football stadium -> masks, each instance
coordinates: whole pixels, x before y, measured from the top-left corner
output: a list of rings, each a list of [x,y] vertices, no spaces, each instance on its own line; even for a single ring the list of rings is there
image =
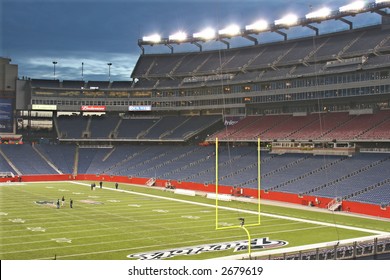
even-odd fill
[[[0,259],[5,260],[299,260],[390,259],[390,12],[390,1],[377,0],[373,2],[358,1],[336,9],[323,9],[304,15],[275,19],[274,23],[258,22],[243,27],[231,26],[218,31],[207,30],[191,35],[179,33],[165,37],[156,34],[138,39],[140,55],[128,81],[105,80],[97,81],[57,79],[55,72],[57,62],[53,61],[54,79],[18,77],[18,66],[9,58],[0,58],[0,220]],[[351,19],[374,14],[380,19],[380,24],[355,27]],[[311,36],[289,38],[291,28],[310,30]],[[322,32],[322,25],[331,21],[340,26],[330,32]],[[261,36],[269,33],[280,35],[278,40],[267,42],[260,40]],[[231,46],[231,40],[238,37],[248,43],[239,47]],[[195,46],[195,51],[176,51],[177,46]],[[219,46],[206,51],[203,45],[210,42]],[[153,52],[154,48],[162,47],[166,52]]]

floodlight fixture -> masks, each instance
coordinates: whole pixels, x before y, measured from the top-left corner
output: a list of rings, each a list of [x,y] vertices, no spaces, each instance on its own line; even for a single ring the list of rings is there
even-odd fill
[[[210,40],[215,38],[216,34],[215,30],[211,28],[207,28],[199,32],[193,34],[193,37],[199,39]]]
[[[178,32],[169,36],[169,40],[172,41],[182,42],[186,40],[187,38],[187,34],[185,32],[181,31]]]
[[[110,61],[108,64],[107,62],[108,68],[108,74],[109,82],[111,82],[111,69],[110,71],[112,64]]]
[[[306,19],[322,19],[328,17],[330,14],[331,16],[331,9],[325,7],[323,8],[305,15]]]
[[[297,16],[293,14],[289,14],[282,18],[274,21],[275,25],[281,25],[290,26],[294,25],[298,23],[298,18]]]
[[[141,39],[145,42],[157,43],[161,42],[161,36],[157,34],[152,34],[154,35],[145,36]]]
[[[55,81],[56,78],[56,66],[58,62],[56,61],[51,62],[53,63],[53,75]]]
[[[364,9],[366,5],[365,1],[356,1],[352,3],[341,7],[339,9],[340,12],[358,12],[363,9]]]
[[[262,31],[267,30],[269,26],[267,21],[263,20],[259,20],[254,23],[246,26],[245,25],[245,29],[248,31]]]
[[[237,25],[233,24],[231,25],[230,25],[225,28],[218,31],[218,34],[224,36],[235,36],[240,34],[241,32],[240,27]]]

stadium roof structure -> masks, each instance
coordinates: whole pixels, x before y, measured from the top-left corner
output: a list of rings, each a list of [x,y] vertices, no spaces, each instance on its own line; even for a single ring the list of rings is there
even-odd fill
[[[349,29],[353,29],[353,23],[345,18],[349,16],[355,17],[357,14],[370,13],[376,13],[382,16],[390,16],[387,10],[390,6],[390,0],[377,0],[374,2],[366,3],[366,1],[357,1],[341,7],[337,10],[332,10],[325,8],[312,12],[300,18],[291,14],[283,18],[277,20],[269,24],[264,21],[259,21],[247,26],[243,29],[235,25],[229,26],[217,32],[210,28],[204,30],[189,36],[183,32],[179,32],[164,38],[157,34],[146,36],[138,40],[138,45],[141,49],[143,55],[145,52],[144,46],[164,45],[168,47],[173,54],[174,50],[172,45],[177,44],[177,45],[186,43],[195,45],[202,51],[202,43],[215,40],[224,43],[229,50],[231,43],[227,40],[236,37],[242,37],[251,41],[257,46],[259,40],[253,36],[261,33],[272,32],[279,34],[287,41],[287,34],[281,30],[300,26],[312,29],[315,33],[315,35],[319,35],[319,28],[312,24],[319,24],[324,21],[334,20],[338,20],[348,25]]]

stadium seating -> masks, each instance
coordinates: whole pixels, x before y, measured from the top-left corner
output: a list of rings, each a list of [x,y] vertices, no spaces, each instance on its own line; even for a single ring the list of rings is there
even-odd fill
[[[112,138],[110,133],[114,133],[114,129],[116,128],[118,124],[120,119],[119,116],[102,116],[98,117],[91,117],[91,121],[90,128],[91,133],[90,137],[91,139],[102,138]]]
[[[389,128],[390,118],[390,111],[386,110],[373,114],[351,115],[346,112],[312,113],[306,116],[278,115],[254,116],[248,116],[240,120],[237,124],[228,127],[212,135],[209,139],[213,139],[217,137],[222,140],[252,140],[259,137],[263,140],[303,140],[317,140],[319,139],[331,141],[335,139],[342,140],[365,139],[388,139],[390,136]]]
[[[60,171],[65,174],[72,174],[75,169],[80,174],[101,174],[130,176],[146,178],[154,177],[173,180],[211,184],[215,183],[215,151],[213,146],[204,147],[189,145],[136,145],[126,144],[110,147],[81,147],[77,150],[74,144],[63,145],[36,144],[34,149],[30,144],[22,145],[2,145],[0,149],[11,162],[15,166],[24,174],[56,174]],[[261,151],[261,185],[264,190],[311,195],[315,196],[332,198],[339,197],[350,200],[382,205],[390,204],[388,195],[389,185],[389,178],[387,173],[382,171],[390,169],[390,158],[389,154],[371,153],[365,153],[357,154],[351,157],[339,156],[318,156],[299,154],[290,154],[276,155]],[[221,145],[219,152],[219,184],[248,188],[255,188],[257,184],[257,148],[253,146],[241,146]],[[4,171],[14,172],[3,157],[0,162]],[[77,168],[73,167],[75,162],[79,162]],[[77,153],[78,160],[74,161]],[[26,157],[32,160],[26,161]]]
[[[14,170],[2,155],[0,153],[0,168],[1,172],[11,172],[15,174],[16,174],[15,170]],[[1,146],[0,149],[1,151]]]
[[[370,128],[363,131],[364,132],[357,137],[360,139],[378,139],[376,140],[389,139],[390,137],[390,111],[382,111],[384,112],[380,112],[381,118],[378,119],[375,123],[371,124]]]
[[[186,117],[182,116],[167,116],[160,118],[153,126],[146,130],[144,134],[140,136],[140,138],[153,139],[158,139],[163,138],[165,134],[176,129],[178,127],[186,120]]]
[[[114,89],[130,89],[132,85],[133,84],[129,81],[113,81],[111,84],[111,88]]]
[[[282,42],[264,44],[236,49],[231,49],[215,51],[171,54],[158,54],[142,55],[138,61],[132,76],[139,79],[146,78],[171,77],[175,80],[180,80],[183,76],[202,75],[215,75],[215,73],[239,71],[237,80],[254,80],[248,76],[255,74],[255,78],[260,78],[262,71],[266,69],[266,75],[260,79],[266,80],[281,77],[286,77],[298,75],[311,74],[326,71],[333,73],[350,69],[358,69],[356,65],[349,66],[345,69],[338,67],[330,69],[324,69],[325,64],[338,58],[343,59],[362,56],[369,58],[367,63],[360,63],[358,67],[365,67],[370,64],[370,60],[376,58],[369,55],[374,52],[378,56],[380,50],[387,48],[386,32],[379,27],[370,27],[372,28],[346,31],[329,35],[324,35],[312,38],[295,39]],[[156,81],[148,81],[151,83]]]
[[[137,139],[138,135],[142,132],[147,130],[148,129],[153,126],[153,124],[159,120],[159,118],[135,118],[131,119],[123,119],[120,124],[118,130],[118,134],[117,138],[124,139]]]
[[[86,132],[87,124],[89,119],[87,117],[71,116],[62,116],[58,117],[57,122],[59,127],[58,128],[60,132],[59,138],[73,139],[77,139],[86,138],[82,135],[85,130]]]
[[[33,148],[32,146],[27,144],[28,145],[2,145],[1,148],[2,151],[19,171],[23,174],[56,174],[56,171],[43,159],[40,156]]]
[[[192,137],[220,121],[221,117],[217,115],[203,116],[161,116],[163,117],[153,116],[125,117],[123,118],[118,115],[114,115],[106,114],[108,115],[83,117],[84,116],[62,116],[57,119],[59,134],[59,139],[92,139],[97,140],[114,139],[146,139],[150,140],[165,139],[175,139],[178,141],[188,140],[188,138]]]
[[[31,81],[31,85],[32,87],[41,88],[59,88],[60,86],[60,82],[59,80],[55,80],[37,79],[32,79]]]
[[[73,174],[75,155],[75,145],[67,145],[65,144],[60,146],[58,145],[45,144],[35,145],[35,147],[45,156],[47,160],[51,162],[64,174]]]
[[[389,206],[390,204],[390,185],[388,182],[388,184],[381,186],[378,187],[355,196],[349,199],[349,200],[361,202],[371,204],[373,204],[385,206]]]
[[[110,84],[110,82],[108,81],[88,81],[87,84],[87,88],[94,88],[101,89],[105,89],[109,88]]]
[[[72,88],[76,89],[85,88],[85,83],[84,81],[70,80],[66,80],[62,81],[62,87],[65,88]]]
[[[356,139],[366,131],[368,131],[379,123],[383,122],[387,115],[380,112],[376,114],[364,115],[351,116],[352,118],[348,121],[345,122],[322,137],[320,138],[329,140],[336,139],[341,140]]]
[[[187,139],[187,138],[195,135],[199,132],[213,124],[217,123],[221,120],[221,116],[195,116],[191,117],[188,117],[178,126],[173,130],[169,131],[165,134],[163,138],[166,139]]]

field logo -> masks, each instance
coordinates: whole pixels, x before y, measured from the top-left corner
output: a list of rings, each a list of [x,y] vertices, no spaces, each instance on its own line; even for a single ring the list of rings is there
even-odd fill
[[[232,249],[236,252],[244,251],[248,249],[248,240],[244,241],[238,241],[205,245],[162,251],[151,252],[145,253],[132,254],[127,256],[127,258],[137,258],[141,260],[157,260],[175,257],[176,256],[185,255],[189,256],[209,252],[223,251]],[[254,239],[251,240],[251,249],[254,250],[266,249],[282,247],[288,244],[288,242],[279,240],[271,240],[267,237],[262,238]]]
[[[40,201],[35,201],[35,204],[45,206],[52,207],[56,207],[54,202],[52,201],[48,201],[42,200]]]

